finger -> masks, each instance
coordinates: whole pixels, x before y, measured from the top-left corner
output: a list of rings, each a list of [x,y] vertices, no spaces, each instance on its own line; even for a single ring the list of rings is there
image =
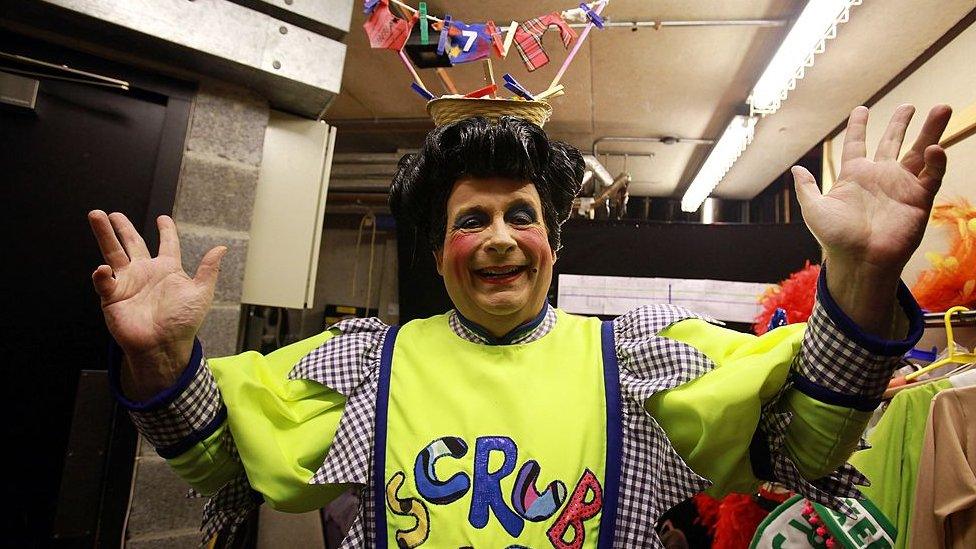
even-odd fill
[[[181,256],[179,239],[177,229],[175,223],[171,217],[164,215],[157,217],[157,225],[160,237],[159,251],[159,255],[174,258],[179,264],[181,261]]]
[[[227,247],[223,246],[219,246],[212,249],[205,254],[200,263],[194,277],[194,281],[211,289],[215,287],[218,278],[220,262],[227,251]]]
[[[866,157],[866,147],[865,143],[866,135],[866,126],[868,118],[868,109],[863,106],[858,106],[852,112],[848,120],[842,154],[842,162]]]
[[[816,200],[822,196],[814,176],[805,168],[799,165],[791,167],[791,172],[794,178],[794,183],[798,200],[802,209],[805,210]]]
[[[898,107],[893,114],[876,150],[875,161],[894,160],[898,158],[904,139],[907,128],[915,112],[915,106],[908,104],[903,104]]]
[[[88,213],[88,220],[100,250],[105,260],[112,269],[119,269],[129,264],[129,259],[118,239],[113,229],[108,216],[104,211],[98,210],[94,210]]]
[[[945,151],[942,147],[937,145],[931,145],[925,149],[923,154],[924,162],[924,167],[919,177],[919,182],[934,196],[940,188],[947,164],[947,159]]]
[[[145,242],[130,221],[124,214],[118,212],[114,212],[108,216],[113,228],[120,238],[123,246],[130,260],[134,261],[138,259],[150,259],[151,257]]]
[[[920,132],[910,150],[906,152],[901,162],[905,169],[917,176],[925,166],[924,151],[930,146],[939,142],[952,114],[952,108],[943,104],[934,106],[929,112]]]
[[[93,284],[97,293],[103,298],[107,298],[111,296],[115,289],[117,282],[113,275],[113,269],[108,265],[101,265],[93,272],[92,277]]]

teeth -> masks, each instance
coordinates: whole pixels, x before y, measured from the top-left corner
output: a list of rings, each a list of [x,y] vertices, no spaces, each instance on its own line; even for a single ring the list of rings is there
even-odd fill
[[[518,271],[520,267],[513,267],[508,269],[488,268],[482,269],[481,271],[487,274],[495,275],[506,274],[510,274]]]

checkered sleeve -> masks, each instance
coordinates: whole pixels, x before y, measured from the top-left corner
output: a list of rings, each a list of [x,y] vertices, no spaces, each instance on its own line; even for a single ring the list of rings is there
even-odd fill
[[[898,289],[895,319],[907,320],[908,328],[905,338],[897,340],[886,340],[864,332],[844,313],[830,295],[826,282],[826,266],[823,267],[817,285],[817,300],[810,318],[801,348],[794,364],[793,386],[799,391],[825,403],[870,411],[880,403],[880,399],[903,355],[913,347],[921,337],[924,327],[921,311],[907,287],[902,283]]]
[[[811,481],[803,476],[787,448],[786,439],[794,414],[784,405],[786,392],[795,390],[821,402],[862,411],[870,411],[877,407],[892,375],[905,353],[917,343],[924,328],[921,311],[905,285],[900,285],[897,296],[896,322],[902,326],[907,325],[906,336],[899,340],[885,340],[864,332],[843,312],[830,295],[826,283],[826,266],[818,279],[816,302],[788,380],[777,397],[763,407],[761,419],[750,450],[753,466],[760,478],[773,479],[810,500],[849,515],[851,510],[842,498],[862,498],[856,487],[868,485],[868,479],[849,463],[842,463],[828,475]],[[839,440],[838,445],[856,442]],[[857,449],[865,447],[862,440]]]
[[[140,433],[153,445],[160,456],[169,459],[180,455],[215,432],[226,419],[227,411],[221,399],[217,385],[206,363],[201,343],[195,340],[189,363],[180,376],[171,386],[146,401],[134,401],[127,398],[121,390],[120,374],[121,362],[121,349],[113,345],[109,374],[112,391],[117,399],[126,409]]]

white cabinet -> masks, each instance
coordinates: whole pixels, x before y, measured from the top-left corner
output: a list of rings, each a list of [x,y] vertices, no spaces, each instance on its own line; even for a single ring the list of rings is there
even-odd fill
[[[242,303],[293,308],[312,308],[316,275],[327,192],[336,133],[335,128],[323,123],[272,110],[266,133],[253,213],[243,285]]]

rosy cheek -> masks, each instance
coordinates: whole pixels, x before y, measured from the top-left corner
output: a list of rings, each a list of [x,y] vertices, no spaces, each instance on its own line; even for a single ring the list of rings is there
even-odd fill
[[[450,237],[445,245],[445,259],[454,273],[456,279],[460,279],[467,270],[471,262],[471,258],[479,244],[478,235],[467,233],[454,233]]]
[[[543,230],[539,228],[533,227],[519,231],[515,234],[515,238],[519,243],[520,247],[528,252],[533,258],[542,262],[551,261],[552,254],[550,245]]]

